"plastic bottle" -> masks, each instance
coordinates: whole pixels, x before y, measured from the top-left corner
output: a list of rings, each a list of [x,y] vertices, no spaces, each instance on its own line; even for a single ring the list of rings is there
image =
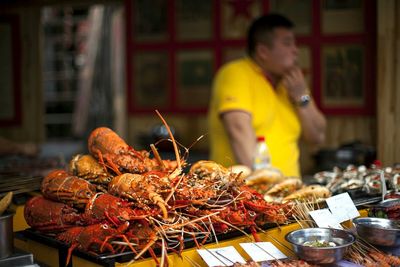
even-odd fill
[[[265,141],[265,137],[263,136],[258,136],[257,139],[256,148],[253,160],[253,170],[270,168],[271,167],[269,150],[267,145]]]

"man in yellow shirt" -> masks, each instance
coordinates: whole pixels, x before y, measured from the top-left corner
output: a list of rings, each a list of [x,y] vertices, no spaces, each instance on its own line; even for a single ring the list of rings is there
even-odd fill
[[[271,159],[271,165],[281,170],[284,175],[300,177],[298,141],[301,135],[310,143],[319,144],[323,142],[325,137],[326,120],[313,101],[311,97],[302,72],[297,65],[298,52],[293,31],[294,24],[286,18],[278,14],[268,14],[260,17],[253,22],[248,31],[247,47],[248,57],[236,60],[226,64],[219,70],[214,80],[210,106],[208,115],[210,142],[210,159],[227,166],[242,164],[252,168],[253,158],[257,136],[264,136],[270,151]]]

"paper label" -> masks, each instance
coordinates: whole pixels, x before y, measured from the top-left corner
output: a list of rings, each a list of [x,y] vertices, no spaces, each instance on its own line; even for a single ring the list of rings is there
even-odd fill
[[[360,216],[360,214],[354,204],[354,203],[348,193],[346,193],[348,192],[333,196],[325,200],[332,214],[336,219],[339,223],[355,218]]]
[[[317,210],[311,211],[309,213],[310,215],[318,226],[319,227],[326,228],[343,229],[343,228],[337,220],[332,214],[329,209],[321,209]]]
[[[258,242],[254,243],[240,243],[240,245],[252,259],[256,262],[287,258],[288,257],[284,254],[276,247],[270,242]]]
[[[235,263],[239,262],[245,264],[246,262],[243,258],[233,246],[230,246],[226,247],[211,249],[198,249],[197,251],[206,263],[207,265],[211,267],[216,266],[231,266]]]

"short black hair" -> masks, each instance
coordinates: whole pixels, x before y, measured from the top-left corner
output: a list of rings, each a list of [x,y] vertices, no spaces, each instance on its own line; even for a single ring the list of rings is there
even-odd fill
[[[281,27],[289,29],[294,29],[294,23],[286,17],[280,14],[274,13],[268,13],[270,14],[263,15],[254,20],[250,26],[247,33],[247,53],[251,56],[254,54],[255,48],[258,43],[264,43],[268,45],[272,45],[273,38],[273,32],[275,28]]]

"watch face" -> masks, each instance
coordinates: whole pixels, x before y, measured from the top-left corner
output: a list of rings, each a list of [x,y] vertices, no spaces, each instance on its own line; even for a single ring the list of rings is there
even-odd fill
[[[298,105],[302,107],[307,105],[310,101],[310,96],[308,95],[303,95],[302,97],[301,95],[300,102],[299,100]]]

